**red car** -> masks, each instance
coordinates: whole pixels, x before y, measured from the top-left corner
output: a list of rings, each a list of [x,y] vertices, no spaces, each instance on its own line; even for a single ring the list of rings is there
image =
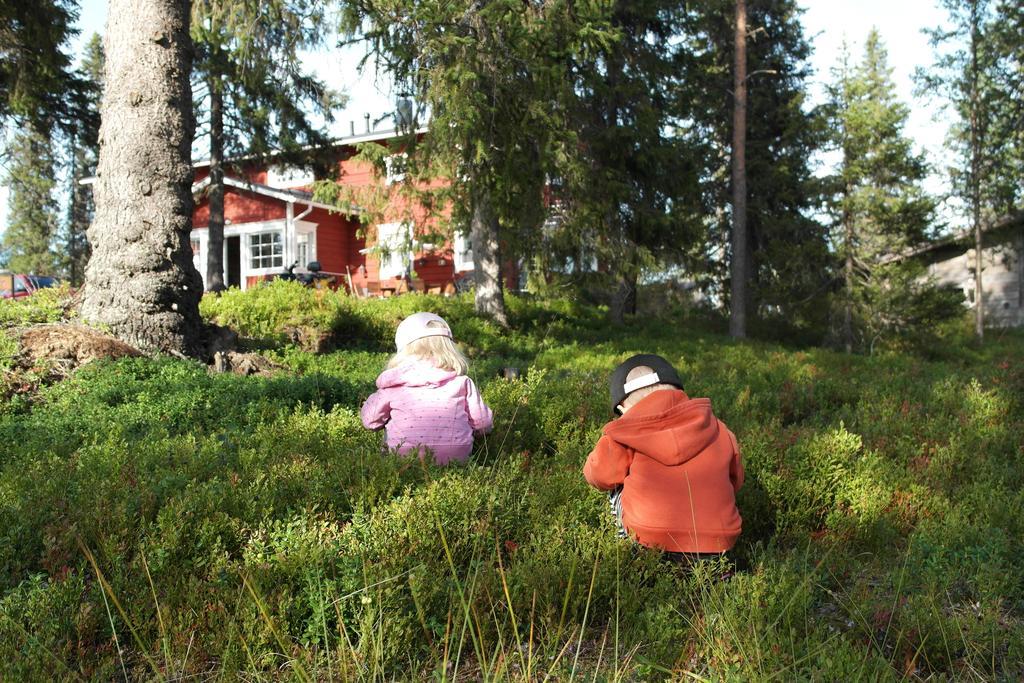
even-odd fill
[[[16,274],[4,272],[0,272],[0,298],[9,299],[26,297],[43,288],[59,286],[60,282],[55,277],[30,274]]]

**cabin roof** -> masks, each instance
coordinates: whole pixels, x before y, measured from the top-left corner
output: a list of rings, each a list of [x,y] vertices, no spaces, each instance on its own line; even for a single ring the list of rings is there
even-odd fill
[[[899,254],[895,254],[884,260],[886,262],[896,262],[962,243],[968,242],[974,238],[974,229],[964,229],[923,245],[911,248]],[[993,221],[988,222],[982,227],[983,234],[990,235],[1019,225],[1024,227],[1024,211],[1007,215]]]

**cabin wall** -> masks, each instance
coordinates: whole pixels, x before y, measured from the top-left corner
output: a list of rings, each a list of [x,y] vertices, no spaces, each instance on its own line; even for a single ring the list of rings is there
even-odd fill
[[[982,280],[984,295],[986,325],[994,327],[1015,327],[1024,326],[1024,229],[1020,229],[985,247],[982,254]],[[928,270],[939,284],[954,286],[963,290],[967,301],[974,306],[974,250],[962,248],[942,259],[931,263]]]

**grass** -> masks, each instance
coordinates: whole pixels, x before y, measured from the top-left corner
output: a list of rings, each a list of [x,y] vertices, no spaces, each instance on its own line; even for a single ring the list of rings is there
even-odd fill
[[[681,315],[644,319],[627,329],[606,328],[602,311],[566,301],[511,300],[514,331],[505,334],[474,317],[470,300],[415,296],[365,303],[281,284],[203,301],[204,315],[235,328],[288,369],[269,379],[210,374],[198,364],[172,359],[131,359],[85,366],[68,379],[11,395],[0,413],[0,679],[493,680],[1015,680],[1024,676],[1024,463],[1024,337],[1006,332],[979,350],[955,343],[928,358],[901,352],[865,357],[728,339]],[[580,468],[606,417],[606,376],[616,361],[641,350],[662,353],[677,365],[691,395],[708,397],[740,439],[748,478],[739,500],[745,529],[734,555],[742,571],[726,583],[703,569],[685,574],[616,538],[602,495],[586,487]],[[355,413],[385,361],[396,321],[420,308],[446,315],[473,358],[472,373],[496,413],[496,427],[465,466],[442,468],[380,454],[380,436],[363,430]],[[338,351],[316,355],[294,346],[287,330],[297,326],[330,334]],[[2,324],[29,324],[62,315],[56,302],[27,311],[0,304]],[[521,382],[496,378],[506,364],[527,369]]]

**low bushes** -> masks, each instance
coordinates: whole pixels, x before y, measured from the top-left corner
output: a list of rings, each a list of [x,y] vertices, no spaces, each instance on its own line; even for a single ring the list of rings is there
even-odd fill
[[[249,292],[204,299],[205,313],[261,342],[287,370],[269,378],[214,375],[190,361],[136,358],[97,363],[0,411],[0,676],[13,680],[220,675],[263,679],[532,678],[679,678],[848,680],[920,677],[1015,679],[1023,675],[1024,469],[1019,435],[1024,432],[1024,353],[1019,335],[940,363],[892,353],[870,358],[726,340],[689,321],[651,318],[624,329],[604,328],[601,311],[559,301],[510,299],[514,330],[505,334],[474,318],[470,300],[415,296],[370,303],[277,282]],[[606,376],[614,363],[638,351],[657,351],[676,363],[691,395],[710,396],[718,414],[739,434],[748,476],[739,498],[745,530],[734,554],[742,571],[722,583],[708,567],[685,573],[617,539],[603,496],[587,487],[579,470],[607,415]],[[479,443],[469,465],[441,468],[380,454],[380,436],[362,429],[356,413],[390,351],[394,324],[412,310],[434,310],[447,317],[472,356],[474,376],[496,415],[495,431]],[[345,349],[320,356],[300,350],[284,330],[299,325],[339,334]],[[507,364],[524,369],[522,381],[496,378]]]

